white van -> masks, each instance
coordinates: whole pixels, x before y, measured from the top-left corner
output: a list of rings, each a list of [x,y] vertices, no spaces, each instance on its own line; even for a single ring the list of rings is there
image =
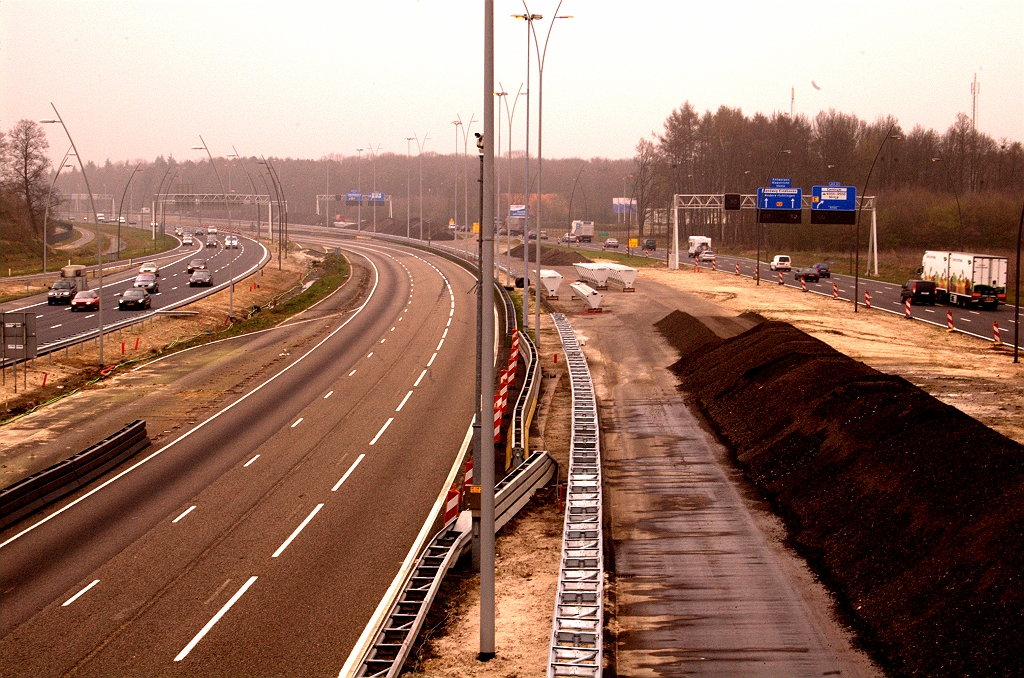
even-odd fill
[[[776,255],[770,263],[770,269],[774,271],[791,271],[791,258],[787,255]]]

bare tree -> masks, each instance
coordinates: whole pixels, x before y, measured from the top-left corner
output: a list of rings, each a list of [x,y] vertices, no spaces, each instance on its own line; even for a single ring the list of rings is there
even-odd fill
[[[634,159],[633,178],[633,196],[636,200],[637,210],[638,237],[643,237],[646,218],[648,210],[653,206],[654,196],[654,172],[657,153],[654,145],[651,141],[642,138],[638,142]]]
[[[35,121],[22,119],[8,133],[0,175],[5,189],[18,196],[23,203],[28,215],[32,233],[37,237],[42,236],[42,214],[48,194],[48,184],[47,180],[50,161],[46,155],[49,145],[42,128]]]

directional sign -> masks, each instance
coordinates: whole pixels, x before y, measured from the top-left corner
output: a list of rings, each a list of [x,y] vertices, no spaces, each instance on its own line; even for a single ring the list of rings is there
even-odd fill
[[[362,202],[362,193],[358,190],[350,190],[346,195],[346,203],[351,204],[358,204]]]
[[[811,210],[829,210],[856,211],[856,188],[851,186],[812,186]]]
[[[791,179],[787,178],[770,178],[770,188],[792,188],[792,183]]]
[[[802,189],[798,188],[767,188],[759,187],[757,195],[757,208],[763,210],[800,210],[802,206]]]
[[[509,217],[515,217],[524,218],[527,216],[526,211],[526,205],[510,205],[509,210]]]
[[[368,194],[368,202],[375,203],[379,203],[386,202],[386,198],[384,192],[372,192]]]
[[[17,360],[35,358],[37,353],[36,313],[32,312],[27,313],[10,312],[0,314],[0,355],[4,360],[9,359]]]

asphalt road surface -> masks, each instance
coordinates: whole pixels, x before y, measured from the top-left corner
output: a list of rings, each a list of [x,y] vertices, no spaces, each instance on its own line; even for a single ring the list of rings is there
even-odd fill
[[[438,257],[365,243],[343,244],[351,259],[371,270],[365,305],[342,314],[329,299],[301,319],[278,329],[175,355],[138,372],[141,388],[147,371],[176,370],[188,373],[187,362],[200,350],[230,351],[221,367],[269,360],[265,374],[244,380],[223,401],[135,459],[57,505],[0,533],[0,657],[0,675],[313,675],[336,674],[395,575],[437,497],[471,421],[473,390],[469,368],[474,345],[473,281],[465,270]]]
[[[127,271],[105,275],[100,305],[103,310],[104,326],[108,328],[121,322],[133,320],[152,314],[158,310],[199,298],[211,293],[211,287],[189,287],[188,262],[195,258],[206,259],[208,269],[213,273],[213,287],[232,279],[255,271],[267,254],[267,249],[253,240],[238,236],[239,248],[226,249],[223,245],[225,234],[218,234],[217,247],[205,247],[205,237],[190,246],[182,245],[166,255],[138,260],[137,265]],[[36,311],[38,343],[40,347],[78,336],[85,336],[97,331],[99,320],[95,311],[71,311],[70,305],[48,305],[45,293],[4,304],[4,311]],[[118,294],[131,287],[140,266],[144,261],[155,261],[160,265],[159,292],[152,294],[152,308],[148,310],[117,310]],[[90,279],[90,289],[95,289],[96,279]]]

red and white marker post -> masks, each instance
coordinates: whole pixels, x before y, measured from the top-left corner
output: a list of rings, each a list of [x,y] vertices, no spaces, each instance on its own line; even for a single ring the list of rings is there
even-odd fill
[[[806,281],[802,276],[800,280],[801,284],[801,288],[802,292],[808,292],[808,289],[806,283]]]
[[[864,294],[865,304],[865,308],[871,309],[871,299],[870,292],[866,289]]]
[[[1000,334],[1000,328],[997,320],[993,324],[994,345],[999,346],[1003,345]]]
[[[946,315],[947,327],[947,332],[952,332],[956,329],[954,327],[953,314],[953,310],[948,310]]]
[[[445,506],[444,523],[447,524],[458,517],[461,496],[454,482],[447,494]]]
[[[909,298],[905,300],[905,319],[912,319],[911,310],[911,301]]]
[[[833,298],[836,300],[840,299],[839,298],[839,294],[838,287],[837,283],[834,282],[832,287],[833,289]]]
[[[734,269],[735,271],[735,275],[739,276],[740,274],[740,264],[737,262]]]
[[[778,276],[778,283],[780,286],[784,284],[784,279],[783,272],[779,271]]]

